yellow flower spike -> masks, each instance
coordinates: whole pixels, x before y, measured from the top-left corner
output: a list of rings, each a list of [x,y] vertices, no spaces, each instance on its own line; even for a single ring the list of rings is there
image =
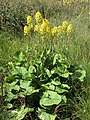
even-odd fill
[[[44,35],[45,34],[47,33],[47,28],[48,26],[46,20],[44,18],[43,22],[40,27],[40,33]]]
[[[33,24],[32,23],[28,25],[29,32],[33,27]]]
[[[32,17],[31,16],[27,16],[27,23],[28,25],[32,23]]]
[[[43,18],[40,12],[38,11],[35,15],[35,19],[37,24],[43,23],[42,22]]]
[[[46,29],[47,33],[50,33],[50,27],[48,25]]]
[[[39,25],[35,25],[34,30],[34,32],[39,32],[40,25],[39,27]]]
[[[47,25],[49,25],[49,21],[45,18],[44,20]]]
[[[66,30],[68,26],[69,25],[67,21],[63,21],[62,26],[63,30]]]
[[[46,30],[46,27],[44,23],[42,25],[41,23],[40,32],[41,34],[45,34]]]
[[[58,30],[58,27],[53,27],[51,30],[51,35],[54,36],[55,36]]]
[[[28,26],[24,26],[24,36],[27,35],[28,35],[29,31],[29,30]]]
[[[63,0],[63,4],[65,5],[70,3],[70,0]]]
[[[62,26],[59,25],[57,31],[57,32],[59,36],[62,32]]]
[[[67,33],[71,33],[73,30],[72,24],[69,24],[68,28],[67,26]]]

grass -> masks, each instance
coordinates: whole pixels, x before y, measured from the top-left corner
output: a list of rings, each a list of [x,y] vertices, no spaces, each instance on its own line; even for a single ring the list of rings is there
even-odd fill
[[[78,107],[78,111],[74,113],[73,114],[82,119],[80,120],[90,120],[90,80],[90,73],[89,75],[90,69],[90,30],[89,26],[90,26],[88,13],[89,13],[88,9],[87,7],[81,11],[79,11],[78,7],[73,10],[77,10],[78,11],[74,11],[72,10],[74,9],[69,7],[69,9],[65,8],[59,8],[59,7],[58,4],[53,4],[56,2],[52,0],[48,4],[45,4],[44,8],[46,8],[46,6],[48,6],[45,12],[45,16],[55,25],[61,24],[63,20],[69,20],[73,25],[75,30],[75,34],[73,38],[68,40],[69,41],[64,40],[63,43],[61,40],[59,46],[55,48],[56,50],[57,51],[63,53],[67,56],[69,62],[82,65],[85,69],[87,73],[85,80],[84,90],[86,93],[87,100],[81,97],[80,100],[81,101],[80,106],[75,105],[77,109]],[[24,38],[15,34],[1,30],[0,33],[0,67],[5,66],[6,66],[7,63],[12,60],[13,56],[14,53],[18,50],[23,51],[29,59],[34,59],[36,55],[37,54],[42,50],[42,47],[39,42],[39,38],[38,37],[36,38],[35,36],[30,38]],[[53,10],[55,7],[55,11],[52,11],[51,14],[49,10]],[[22,3],[27,3],[27,1],[25,0],[26,1]],[[59,12],[55,12],[58,10],[59,9]],[[38,6],[35,8],[38,9]],[[63,10],[64,10],[64,12],[60,11]],[[50,16],[49,18],[49,12],[50,14]],[[47,1],[45,1],[46,3],[47,3]],[[49,8],[51,7],[51,9]]]

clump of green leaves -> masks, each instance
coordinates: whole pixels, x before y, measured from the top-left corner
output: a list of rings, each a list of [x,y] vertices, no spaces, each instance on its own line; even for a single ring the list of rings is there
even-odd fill
[[[9,65],[9,75],[7,76],[6,77],[5,81],[6,79],[5,87],[6,85],[7,95],[5,100],[7,107],[7,108],[9,115],[9,119],[14,120],[12,119],[20,120],[31,119],[31,120],[35,119],[40,120],[38,119],[45,120],[55,120],[55,118],[59,119],[58,113],[57,115],[60,106],[64,103],[65,105],[67,102],[67,93],[71,92],[74,88],[72,83],[74,82],[72,81],[81,82],[82,82],[84,78],[86,73],[85,70],[82,69],[78,67],[73,67],[66,62],[66,60],[61,54],[53,53],[53,51],[48,50],[44,50],[39,57],[35,60],[30,61],[30,63],[28,63],[26,58],[25,57],[22,52],[17,52],[14,57],[15,61],[16,62],[10,62]]]

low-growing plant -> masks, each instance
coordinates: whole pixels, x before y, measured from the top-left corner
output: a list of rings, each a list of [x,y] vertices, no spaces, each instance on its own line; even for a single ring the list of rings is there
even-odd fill
[[[54,53],[53,51],[45,49],[37,58],[38,59],[30,61],[30,63],[27,62],[27,58],[24,56],[22,52],[17,52],[14,56],[14,58],[15,62],[9,62],[8,68],[9,70],[9,74],[5,78],[5,84],[4,84],[6,91],[6,97],[4,102],[5,102],[7,108],[8,114],[7,120],[9,119],[12,120],[27,120],[25,119],[38,120],[53,120],[63,118],[63,114],[59,114],[59,111],[61,107],[62,107],[64,103],[66,105],[68,101],[69,98],[73,99],[76,93],[72,94],[70,93],[76,92],[78,93],[80,89],[81,89],[81,85],[86,74],[85,70],[79,67],[80,66],[76,67],[69,64],[68,63],[65,57],[60,54]],[[76,89],[75,83],[76,84],[79,83],[79,88]]]

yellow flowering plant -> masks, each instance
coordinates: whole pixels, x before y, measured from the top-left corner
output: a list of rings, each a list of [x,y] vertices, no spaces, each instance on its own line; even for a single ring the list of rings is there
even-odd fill
[[[40,34],[45,35],[45,34],[50,32],[49,21],[46,19],[44,19],[43,22],[40,27]]]
[[[28,35],[29,34],[29,30],[28,26],[25,25],[24,28],[24,36]]]
[[[29,34],[31,30],[32,29],[33,29],[32,17],[28,15],[26,18],[27,20],[27,25],[24,26],[24,36],[29,35]]]
[[[62,31],[62,26],[60,24],[57,29],[57,31],[58,35],[62,35],[61,34],[63,30]]]
[[[32,17],[28,15],[27,18],[27,23],[28,25],[32,23]]]
[[[39,26],[37,23],[34,27],[34,32],[39,32],[40,27]]]
[[[63,0],[63,5],[65,5],[70,4],[70,0]]]
[[[27,18],[27,27],[25,24],[24,29],[24,35],[29,35],[29,34],[31,31],[32,30],[35,32],[39,33],[39,35],[42,36],[40,37],[44,39],[46,35],[47,36],[54,37],[59,36],[64,37],[62,36],[70,35],[72,33],[73,29],[72,24],[68,24],[70,23],[68,21],[64,21],[63,20],[62,25],[50,27],[50,22],[45,18],[44,20],[40,12],[38,12],[40,11],[36,12],[35,17],[35,22],[36,20],[35,25],[33,25],[33,21],[32,17],[28,15]]]
[[[69,24],[67,28],[67,34],[71,33],[73,30],[72,24]]]
[[[42,23],[43,19],[43,18],[40,12],[38,12],[40,11],[36,12],[35,17],[36,23],[38,24]]]
[[[63,21],[62,25],[62,29],[65,30],[66,30],[69,24],[68,21]]]
[[[49,23],[49,22],[45,17],[44,21],[47,25],[48,27]]]
[[[55,28],[54,26],[51,30],[51,35],[54,36],[57,34],[58,29],[59,28],[55,26]]]

